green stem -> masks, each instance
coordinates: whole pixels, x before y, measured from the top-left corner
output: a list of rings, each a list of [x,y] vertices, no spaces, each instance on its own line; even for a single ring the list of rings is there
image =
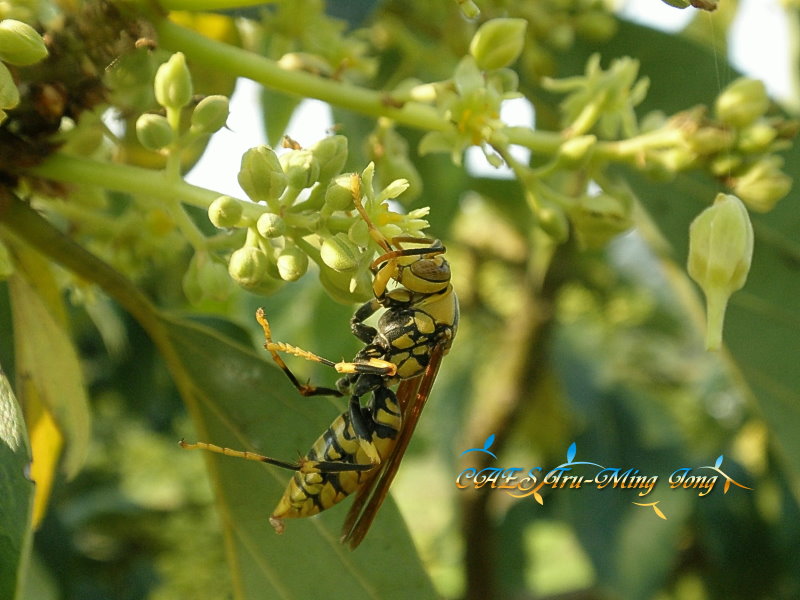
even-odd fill
[[[175,24],[164,18],[153,20],[161,45],[166,48],[183,52],[189,59],[217,70],[254,80],[269,88],[297,96],[315,98],[357,112],[375,117],[386,116],[399,123],[424,130],[442,131],[450,129],[452,125],[439,115],[435,108],[416,102],[409,102],[398,108],[388,104],[383,93],[299,71],[284,70],[274,61],[254,53],[206,38],[200,34]]]
[[[28,174],[66,183],[98,186],[105,189],[146,196],[167,202],[178,200],[183,203],[206,209],[221,193],[189,184],[182,180],[171,180],[163,172],[134,166],[103,162],[62,154],[54,154],[42,163],[27,170]]]

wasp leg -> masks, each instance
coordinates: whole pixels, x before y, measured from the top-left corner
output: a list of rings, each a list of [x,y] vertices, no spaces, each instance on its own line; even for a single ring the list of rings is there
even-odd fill
[[[291,382],[301,395],[306,397],[311,396],[324,395],[340,397],[344,395],[339,389],[324,387],[301,383],[289,368],[277,352],[282,351],[334,367],[335,363],[304,350],[286,344],[273,342],[269,323],[262,308],[257,308],[256,319],[263,329],[265,336],[265,342],[264,346],[270,353],[273,360],[283,371]]]
[[[355,337],[366,344],[372,343],[377,333],[376,329],[363,323],[368,318],[381,308],[382,304],[375,297],[367,302],[357,309],[350,321],[351,331]]]
[[[373,357],[353,362],[335,362],[317,355],[309,351],[281,342],[274,342],[271,337],[271,329],[263,310],[259,308],[256,314],[257,320],[264,330],[265,338],[265,347],[270,353],[274,361],[284,372],[302,396],[327,395],[341,397],[346,394],[339,388],[320,387],[301,383],[280,356],[279,352],[283,352],[297,356],[332,367],[340,374],[368,374],[393,377],[398,370],[395,364],[388,361]]]
[[[365,412],[360,403],[359,396],[353,395],[350,400],[349,407],[349,415],[351,424],[359,444],[360,448],[368,458],[370,466],[375,466],[380,464],[381,460],[376,447],[372,441],[372,431],[371,422],[368,421],[369,415],[365,415]]]

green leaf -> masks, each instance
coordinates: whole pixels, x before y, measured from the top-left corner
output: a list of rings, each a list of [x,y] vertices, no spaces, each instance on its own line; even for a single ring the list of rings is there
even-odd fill
[[[339,533],[349,502],[309,519],[288,520],[283,536],[276,535],[267,520],[291,475],[288,471],[255,462],[205,453],[220,515],[237,598],[309,598],[333,593],[342,598],[431,598],[436,597],[399,513],[391,501],[386,502],[363,544],[353,553],[338,542]],[[195,424],[199,440],[233,448],[253,451],[290,461],[303,453],[343,408],[324,398],[301,398],[283,373],[260,356],[204,327],[171,319],[163,320],[166,336],[162,348]]]
[[[0,369],[0,499],[0,581],[0,598],[12,599],[17,597],[27,564],[31,538],[31,519],[34,485],[26,476],[31,460],[31,455],[24,423],[20,408],[4,373]]]
[[[68,477],[74,477],[81,468],[88,452],[91,431],[89,406],[77,351],[63,323],[58,317],[63,310],[60,306],[60,299],[53,297],[48,288],[50,283],[55,286],[51,273],[38,270],[33,276],[30,269],[24,275],[14,273],[9,282],[14,326],[15,331],[25,333],[15,337],[19,386],[30,384],[32,392],[52,416],[59,431],[66,441],[64,452],[63,467]]]
[[[263,116],[266,135],[269,145],[273,147],[279,147],[288,125],[300,102],[299,98],[291,96],[265,88],[261,92],[260,97],[261,105],[263,109]]]

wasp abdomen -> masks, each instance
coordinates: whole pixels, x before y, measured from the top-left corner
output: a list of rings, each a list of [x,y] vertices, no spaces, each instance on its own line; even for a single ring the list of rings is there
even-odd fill
[[[350,413],[346,412],[337,417],[315,442],[290,481],[271,518],[277,530],[280,526],[279,519],[311,516],[335,505],[359,488],[370,472],[376,466],[362,449],[352,424]],[[401,416],[393,393],[387,393],[385,388],[376,391],[369,406],[361,410],[370,428],[371,442],[382,460],[387,456],[401,425]],[[334,471],[316,467],[321,463],[341,465]]]

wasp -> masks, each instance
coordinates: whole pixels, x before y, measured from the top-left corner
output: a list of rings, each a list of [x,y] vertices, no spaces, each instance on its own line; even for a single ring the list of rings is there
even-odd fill
[[[356,492],[356,496],[344,523],[341,540],[353,550],[363,540],[387,494],[429,395],[443,357],[449,351],[458,327],[459,307],[443,245],[439,240],[416,237],[396,237],[389,240],[374,226],[361,203],[360,177],[353,175],[352,185],[354,204],[383,253],[371,263],[373,298],[356,310],[350,322],[351,332],[366,345],[348,362],[334,362],[297,347],[272,340],[271,327],[262,309],[257,310],[256,318],[264,331],[266,349],[302,396],[328,395],[349,398],[348,406],[319,437],[305,456],[293,464],[250,452],[233,450],[201,442],[191,444],[181,441],[181,446],[188,449],[198,448],[236,457],[263,462],[295,472],[269,520],[279,534],[284,530],[283,519],[311,516],[329,508]],[[334,389],[301,383],[283,360],[280,352],[323,363],[341,374]],[[379,310],[383,310],[374,328],[364,322]]]

